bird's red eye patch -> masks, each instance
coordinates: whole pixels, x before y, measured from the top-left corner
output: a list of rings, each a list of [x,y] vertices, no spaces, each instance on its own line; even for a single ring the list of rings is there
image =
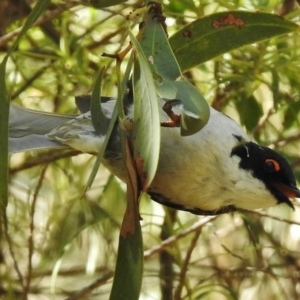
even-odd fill
[[[268,172],[268,170],[271,171],[271,170],[274,171],[280,171],[281,168],[279,163],[276,160],[272,159],[266,159],[265,162],[265,168]]]

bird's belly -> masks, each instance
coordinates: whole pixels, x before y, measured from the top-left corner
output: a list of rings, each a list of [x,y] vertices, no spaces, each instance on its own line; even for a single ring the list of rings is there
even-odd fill
[[[238,167],[239,158],[231,157],[230,151],[236,142],[234,138],[231,134],[226,135],[226,133],[214,139],[207,138],[205,129],[198,133],[190,137],[183,137],[173,129],[162,130],[162,135],[160,157],[156,175],[149,189],[150,192],[161,194],[171,202],[190,208],[195,208],[203,210],[216,211],[223,207],[233,205],[238,208],[253,209],[270,207],[276,205],[276,201],[262,182],[253,178],[252,173],[245,173],[245,178],[237,178],[232,175],[234,166]],[[221,143],[228,143],[229,147],[220,148]],[[251,187],[251,183],[256,183],[252,186]]]
[[[149,193],[159,194],[163,196],[171,203],[177,204],[189,209],[197,209],[205,211],[217,211],[228,206],[234,206],[237,208],[249,209],[268,208],[276,205],[277,203],[272,195],[262,186],[260,190],[252,191],[248,189],[241,189],[232,183],[227,186],[217,183],[210,179],[210,176],[203,176],[201,180],[197,180],[197,186],[193,184],[188,183],[186,178],[179,177],[175,179],[175,177],[168,174],[162,174],[158,172],[158,174],[149,189]],[[175,186],[168,183],[172,181],[178,184]]]

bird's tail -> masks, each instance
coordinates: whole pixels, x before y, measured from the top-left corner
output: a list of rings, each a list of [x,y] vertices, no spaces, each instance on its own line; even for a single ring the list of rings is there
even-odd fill
[[[66,122],[74,117],[74,115],[62,115],[42,112],[28,109],[12,104],[10,107],[9,120],[9,153],[13,153],[39,149],[62,148],[66,148],[67,146],[52,140],[47,139],[45,135],[49,133],[54,128]]]

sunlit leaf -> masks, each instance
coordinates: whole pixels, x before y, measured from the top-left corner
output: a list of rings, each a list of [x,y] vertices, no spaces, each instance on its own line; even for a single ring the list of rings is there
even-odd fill
[[[144,191],[149,186],[153,179],[157,168],[160,146],[160,123],[157,96],[152,74],[147,60],[142,49],[134,36],[130,33],[131,40],[137,54],[137,59],[134,70],[133,75],[134,105],[134,122],[133,127],[134,157],[139,174],[142,180],[142,187]]]

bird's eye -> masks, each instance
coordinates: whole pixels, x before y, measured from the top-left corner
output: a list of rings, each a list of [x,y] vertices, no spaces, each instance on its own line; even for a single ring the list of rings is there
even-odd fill
[[[264,167],[265,171],[269,173],[274,173],[272,172],[278,171],[280,170],[280,166],[278,162],[276,160],[272,159],[266,159],[265,162]]]

